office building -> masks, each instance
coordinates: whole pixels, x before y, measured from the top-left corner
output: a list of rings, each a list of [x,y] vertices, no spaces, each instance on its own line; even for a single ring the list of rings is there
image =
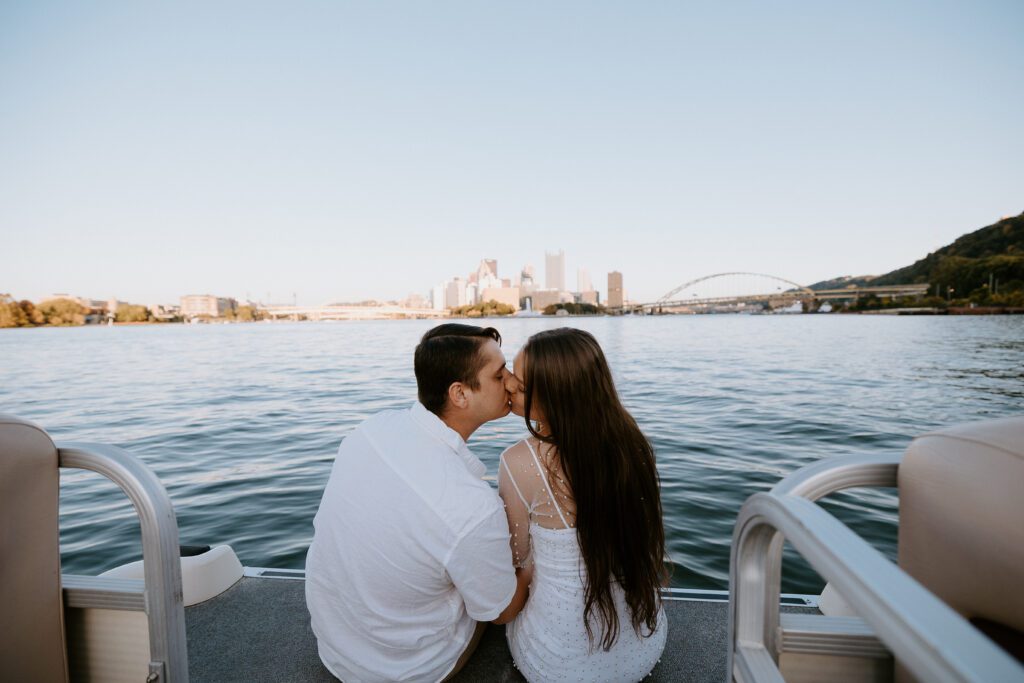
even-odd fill
[[[615,271],[611,271],[608,275],[607,304],[609,308],[622,308],[623,304],[623,277],[621,272]]]
[[[180,313],[183,318],[204,317],[220,318],[237,309],[237,303],[235,299],[206,295],[185,295],[180,298]]]
[[[545,253],[545,289],[551,290],[566,291],[565,274],[565,255],[563,250],[560,250],[556,253]]]
[[[509,305],[515,310],[520,310],[520,291],[518,287],[492,287],[482,290],[479,302],[484,303],[492,301]]]
[[[447,284],[445,303],[445,308],[455,308],[461,306],[466,305],[466,281],[461,278],[457,277]]]
[[[534,311],[543,312],[546,307],[553,304],[566,303],[574,303],[574,296],[568,292],[551,289],[543,289],[534,291],[531,296],[532,302],[532,308]]]
[[[497,269],[497,261],[493,259],[482,259],[475,274],[476,276],[477,291],[481,292],[486,289],[502,287],[502,282],[497,276],[496,267]]]
[[[575,291],[582,293],[592,291],[593,289],[591,278],[588,269],[581,267],[577,269],[577,290]]]
[[[441,283],[432,288],[431,295],[431,305],[434,310],[444,310],[445,308],[446,283]]]

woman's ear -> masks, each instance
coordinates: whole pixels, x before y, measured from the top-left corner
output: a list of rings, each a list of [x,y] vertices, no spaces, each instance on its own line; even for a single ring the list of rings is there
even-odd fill
[[[464,385],[460,382],[454,382],[449,386],[448,393],[449,402],[452,406],[461,409],[468,407],[468,398],[465,391]]]

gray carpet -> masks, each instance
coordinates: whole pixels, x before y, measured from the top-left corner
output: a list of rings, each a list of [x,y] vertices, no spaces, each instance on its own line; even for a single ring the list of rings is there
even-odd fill
[[[195,683],[336,681],[319,660],[305,605],[303,581],[245,578],[217,598],[186,609],[190,678]],[[719,682],[726,679],[727,603],[687,601],[665,601],[670,628],[665,653],[649,681]],[[475,654],[455,680],[461,683],[480,681],[508,682],[524,680],[514,667],[505,640],[504,627],[490,625]],[[784,611],[809,611],[805,608],[784,608]]]

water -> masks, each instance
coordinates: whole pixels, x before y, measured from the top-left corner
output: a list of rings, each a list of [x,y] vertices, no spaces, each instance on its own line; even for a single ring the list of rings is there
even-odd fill
[[[730,534],[738,509],[749,494],[767,489],[785,474],[820,458],[852,454],[901,452],[915,435],[941,426],[1024,411],[1024,317],[886,317],[820,316],[719,316],[492,320],[504,336],[504,349],[509,359],[532,332],[567,324],[590,330],[605,348],[624,401],[657,448],[668,545],[675,567],[673,585],[695,588],[727,588]],[[411,349],[433,321],[374,321],[366,322],[0,330],[0,410],[30,419],[45,427],[58,442],[89,441],[121,445],[146,462],[164,482],[176,507],[182,544],[231,544],[245,565],[301,569],[312,532],[312,521],[339,442],[351,428],[376,411],[407,406],[415,397]],[[139,527],[129,503],[112,484],[89,472],[62,472],[61,513],[62,562],[65,572],[94,573],[140,557]],[[896,498],[893,490],[863,490],[831,496],[825,506],[891,558],[895,549]],[[499,452],[526,433],[522,421],[511,416],[478,430],[469,443],[494,475]],[[783,589],[789,592],[818,592],[822,581],[793,555],[786,555]]]

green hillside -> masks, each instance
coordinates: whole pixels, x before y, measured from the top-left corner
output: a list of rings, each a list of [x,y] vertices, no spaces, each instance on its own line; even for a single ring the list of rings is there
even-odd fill
[[[997,293],[1024,292],[1024,212],[962,236],[952,243],[929,254],[913,264],[879,276],[843,277],[812,284],[811,289],[841,288],[850,285],[880,285],[926,283],[939,287],[937,291],[947,295],[951,291],[955,299],[968,299],[980,303],[1002,303],[991,299]],[[990,281],[993,286],[989,293]]]

